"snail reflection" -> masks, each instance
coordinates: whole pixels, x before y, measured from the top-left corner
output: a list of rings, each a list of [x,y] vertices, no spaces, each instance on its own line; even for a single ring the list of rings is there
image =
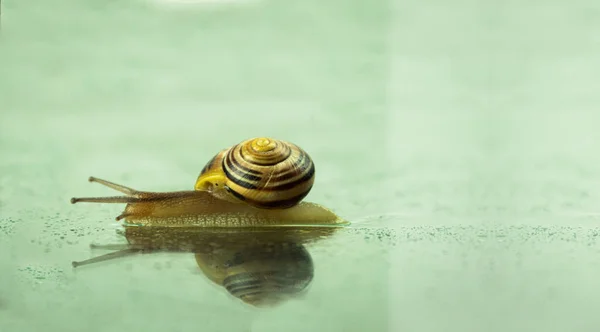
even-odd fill
[[[74,267],[86,265],[141,253],[170,252],[188,252],[194,255],[200,271],[212,282],[222,287],[230,294],[248,304],[259,307],[273,306],[306,293],[314,275],[314,267],[312,258],[305,245],[327,239],[341,228],[335,227],[312,227],[308,228],[298,227],[276,228],[209,228],[187,227],[147,227],[127,226],[120,232],[128,243],[108,245],[93,245],[93,247],[120,250],[86,260],[72,263]]]

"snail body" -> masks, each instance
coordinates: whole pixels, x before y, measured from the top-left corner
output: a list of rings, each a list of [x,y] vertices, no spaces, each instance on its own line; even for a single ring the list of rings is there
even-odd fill
[[[124,219],[128,224],[150,226],[195,226],[218,227],[277,226],[304,225],[345,225],[350,224],[328,209],[318,204],[301,201],[308,195],[314,183],[315,175],[314,163],[308,154],[297,146],[288,142],[261,137],[246,140],[227,149],[221,150],[205,165],[197,179],[193,190],[166,192],[155,192],[141,191],[94,177],[89,178],[89,182],[96,182],[121,192],[127,196],[71,198],[71,202],[126,203],[125,211],[115,219],[119,220]]]

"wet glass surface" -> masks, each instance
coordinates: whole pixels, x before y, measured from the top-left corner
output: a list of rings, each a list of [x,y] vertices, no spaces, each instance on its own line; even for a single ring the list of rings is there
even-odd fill
[[[2,1],[0,63],[0,331],[466,331],[596,331],[599,293],[598,203],[600,196],[598,81],[597,4],[578,2],[567,8],[554,1],[541,6],[513,2],[484,6],[471,1],[445,2],[254,2],[222,5],[164,5],[167,0],[118,2],[76,1]],[[271,136],[294,142],[309,152],[317,167],[315,185],[305,200],[322,204],[352,223],[349,227],[316,229],[162,229],[126,228],[114,218],[123,211],[123,204],[69,204],[72,196],[112,196],[112,191],[86,181],[92,175],[143,190],[162,191],[191,190],[202,167],[219,150],[253,136]],[[71,264],[121,251],[120,257],[75,267]]]

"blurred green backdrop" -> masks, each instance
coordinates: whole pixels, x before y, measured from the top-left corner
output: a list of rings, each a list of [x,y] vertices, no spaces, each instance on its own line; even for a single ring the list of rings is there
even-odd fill
[[[600,5],[592,1],[334,1],[268,1],[183,5],[160,1],[3,1],[0,37],[0,325],[0,331],[122,331],[131,330],[282,331],[595,331],[599,289],[593,277],[599,273],[597,234],[600,169],[598,153],[600,114]],[[69,205],[71,196],[105,195],[110,192],[85,181],[90,174],[145,190],[176,190],[190,188],[203,165],[217,150],[259,134],[286,139],[306,148],[317,164],[317,181],[307,200],[322,203],[354,223],[350,231],[312,248],[317,271],[309,296],[269,311],[253,311],[233,301],[200,277],[192,259],[168,254],[130,259],[75,272],[69,262],[95,255],[88,243],[112,241],[120,206]]]

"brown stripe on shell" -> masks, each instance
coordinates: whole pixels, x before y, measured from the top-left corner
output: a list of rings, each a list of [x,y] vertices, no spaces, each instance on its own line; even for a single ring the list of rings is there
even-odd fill
[[[226,162],[227,158],[226,157],[223,161],[222,168],[228,180],[237,185],[244,188],[252,190],[259,189],[255,184],[257,182],[249,182],[244,180],[245,173],[242,177],[237,176],[237,174],[232,173],[228,167],[227,168]],[[236,168],[231,169],[235,172]]]
[[[296,182],[302,182],[308,180],[314,173],[314,165],[310,157],[305,152],[300,149],[297,149],[295,154],[290,156],[290,159],[282,162],[279,165],[266,168],[258,166],[253,166],[264,170],[263,178],[267,178],[265,185],[257,185],[259,188],[267,190],[275,190],[287,187],[281,185],[284,185]],[[263,179],[262,178],[245,176],[243,172],[236,172],[240,176],[237,178],[244,178],[259,182]],[[230,171],[237,171],[227,160]],[[275,169],[277,173],[272,173]],[[231,158],[235,158],[232,154]]]
[[[265,279],[257,279],[256,273],[246,272],[227,277],[223,282],[227,290],[234,295],[242,291],[246,291],[243,293],[250,294],[246,292],[252,290],[256,291],[260,288],[264,288],[266,286],[274,287],[281,286],[293,287],[302,284],[302,280],[294,279],[283,273],[288,271],[260,271],[260,275],[268,277],[269,283],[265,283]],[[293,270],[289,272],[294,272]]]
[[[239,185],[246,188],[251,189],[257,189],[256,184],[262,180],[261,173],[256,170],[249,169],[239,164],[231,152],[224,158],[222,163],[222,167],[226,175],[230,180]]]
[[[225,189],[235,197],[249,204],[260,208],[269,209],[280,209],[292,207],[306,197],[312,188],[312,183],[306,190],[301,193],[290,198],[280,199],[269,201],[257,200],[249,198],[248,195],[243,195],[237,192],[230,187],[225,186]]]
[[[292,178],[307,171],[307,170],[312,163],[312,161],[308,155],[302,150],[298,150],[299,154],[294,163],[287,168],[287,170],[282,170],[278,175],[270,177],[270,182],[281,182]]]
[[[310,168],[307,173],[306,173],[300,178],[286,183],[278,184],[272,186],[270,185],[266,187],[261,188],[262,190],[269,191],[280,191],[292,189],[294,187],[299,185],[300,184],[307,182],[312,178],[313,178],[315,171],[314,165],[311,165]]]
[[[312,279],[312,276],[306,268],[302,266],[298,266],[298,270],[291,269],[284,271],[269,271],[247,272],[229,276],[223,280],[223,284],[228,292],[234,296],[244,300],[246,297],[263,296],[273,296],[296,293],[305,289]]]
[[[283,141],[271,140],[276,143],[276,147],[272,150],[264,152],[259,152],[250,148],[254,139],[250,139],[237,145],[234,150],[238,151],[243,160],[254,165],[265,166],[274,165],[288,158],[292,152],[291,146],[284,142]]]
[[[204,167],[201,171],[201,174],[206,172],[208,169],[212,168],[215,161],[218,155],[219,154],[215,155],[214,155]]]
[[[314,164],[310,158],[305,152],[301,152],[301,156],[295,164],[290,165],[286,171],[281,172],[277,175],[270,176],[267,185],[262,187],[261,188],[267,191],[285,190],[290,189],[294,186],[310,180],[314,175],[315,171]]]
[[[275,175],[269,176],[268,181],[265,186],[259,186],[262,191],[268,192],[288,190],[307,182],[313,178],[315,173],[315,168],[314,164],[307,154],[304,153],[305,158],[301,165],[296,167],[293,165],[288,166],[288,171],[285,171],[279,175]]]
[[[237,293],[242,290],[255,289],[259,287],[263,284],[262,280],[257,280],[255,276],[251,272],[246,272],[229,277],[223,282],[227,290],[233,294]]]
[[[309,155],[296,145],[282,141],[270,140],[275,143],[274,148],[263,153],[257,152],[252,148],[253,140],[248,140],[232,147],[224,157],[221,163],[222,169],[228,180],[224,187],[230,194],[247,203],[254,206],[267,209],[276,208],[288,208],[294,206],[308,194],[312,187],[314,181],[315,167]],[[288,159],[282,159],[282,156],[273,156],[274,153],[281,153]],[[278,159],[279,163],[269,165],[269,163]],[[267,158],[261,160],[262,156]]]
[[[236,146],[227,154],[226,159],[235,165],[236,168],[238,168],[245,173],[247,173],[255,175],[260,175],[263,173],[262,172],[251,167],[255,165],[250,164],[250,167],[243,165],[242,164],[237,158],[236,160],[236,152],[240,151],[240,149]],[[240,154],[240,158],[244,161],[242,156]]]
[[[303,199],[311,189],[314,182],[314,175],[308,181],[302,182],[297,182],[287,190],[267,190],[260,188],[254,190],[245,188],[231,182],[226,185],[233,195],[239,194],[240,196],[244,196],[246,201],[250,204],[254,205],[254,204],[266,207],[269,205],[282,206],[289,206],[294,199]]]
[[[216,167],[220,167],[222,162],[222,161],[226,155],[229,149],[223,149],[213,156],[200,172],[200,175],[212,170]]]

